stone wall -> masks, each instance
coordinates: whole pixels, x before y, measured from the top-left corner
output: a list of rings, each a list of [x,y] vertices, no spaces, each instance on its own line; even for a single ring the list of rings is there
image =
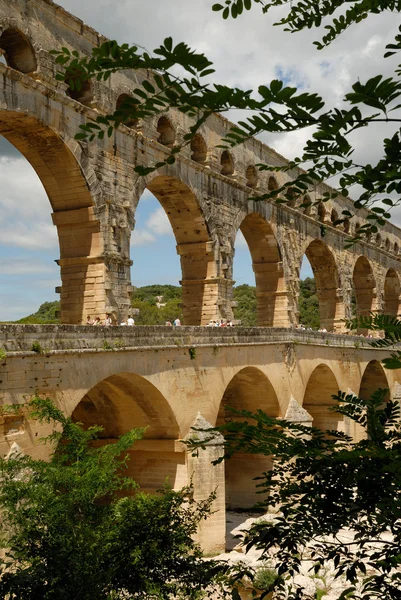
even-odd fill
[[[258,173],[254,165],[262,161],[273,166],[286,164],[285,158],[257,140],[251,139],[228,154],[217,147],[231,124],[224,118],[216,114],[204,125],[192,147],[186,147],[174,165],[164,168],[145,179],[136,177],[133,167],[138,164],[149,165],[163,158],[189,129],[192,120],[174,110],[158,119],[121,126],[112,137],[81,144],[74,139],[80,124],[114,110],[123,97],[151,74],[142,72],[114,74],[107,82],[92,82],[78,94],[54,78],[57,70],[51,50],[63,46],[87,55],[105,38],[49,0],[16,0],[11,4],[6,0],[0,0],[0,46],[8,66],[0,64],[0,133],[20,150],[36,170],[48,194],[60,240],[61,310],[63,323],[83,323],[88,313],[103,318],[107,311],[120,321],[126,317],[130,306],[131,280],[130,236],[135,224],[135,210],[145,188],[155,195],[166,212],[172,226],[181,263],[184,322],[189,325],[205,324],[212,318],[232,318],[234,241],[240,229],[249,245],[257,289],[257,313],[259,326],[284,327],[298,323],[299,274],[303,255],[307,255],[316,276],[322,324],[330,331],[343,331],[343,318],[350,316],[351,296],[355,293],[359,315],[374,311],[399,312],[401,231],[388,222],[374,239],[367,239],[351,249],[344,248],[351,237],[366,220],[367,211],[356,211],[354,218],[343,226],[333,226],[344,208],[353,209],[349,199],[342,197],[323,204],[318,202],[328,188],[322,185],[286,206],[249,200],[266,190],[283,183],[294,174]],[[300,208],[305,201],[312,204],[307,208]]]

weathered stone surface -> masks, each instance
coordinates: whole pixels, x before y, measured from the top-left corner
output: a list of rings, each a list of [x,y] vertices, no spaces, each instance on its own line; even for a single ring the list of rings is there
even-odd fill
[[[231,124],[224,118],[216,114],[207,121],[190,147],[185,148],[175,164],[143,179],[136,176],[132,167],[138,164],[148,165],[161,159],[191,126],[191,120],[174,110],[158,119],[121,126],[112,138],[82,144],[73,138],[80,125],[102,113],[113,111],[134,86],[138,86],[150,74],[141,72],[113,74],[107,82],[92,82],[79,92],[68,90],[65,84],[54,79],[57,70],[51,50],[63,46],[87,55],[105,38],[49,0],[13,0],[0,0],[0,47],[8,66],[0,64],[0,133],[22,152],[37,172],[48,194],[60,240],[61,306],[63,323],[84,323],[87,313],[103,317],[108,311],[120,322],[129,312],[131,287],[130,274],[130,236],[135,223],[135,211],[142,192],[147,188],[158,198],[172,225],[181,262],[184,320],[187,325],[205,324],[211,319],[232,317],[234,243],[239,228],[244,235],[251,253],[257,289],[257,316],[259,326],[295,326],[298,321],[297,303],[301,262],[305,252],[312,265],[317,283],[322,325],[328,330],[343,331],[343,317],[350,317],[351,294],[354,287],[359,314],[384,310],[395,315],[399,310],[400,230],[388,223],[374,239],[367,239],[351,249],[344,248],[350,236],[366,221],[367,211],[357,211],[354,218],[343,226],[333,226],[343,209],[352,207],[348,198],[339,197],[324,204],[318,201],[329,188],[322,184],[302,198],[294,198],[287,207],[268,202],[257,203],[248,199],[285,182],[288,174],[258,173],[254,165],[262,161],[273,166],[286,164],[286,159],[254,138],[229,153],[217,147]],[[305,201],[312,204],[306,208],[300,208]],[[323,240],[322,225],[326,228]]]

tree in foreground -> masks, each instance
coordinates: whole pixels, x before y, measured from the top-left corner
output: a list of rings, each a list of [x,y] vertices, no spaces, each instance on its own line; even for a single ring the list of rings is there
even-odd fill
[[[126,452],[143,435],[143,430],[132,430],[113,444],[101,447],[93,446],[102,428],[92,427],[86,430],[59,411],[50,400],[36,398],[29,404],[35,418],[54,425],[55,429],[45,442],[54,446],[54,452],[49,462],[14,453],[6,459],[0,459],[0,486],[1,542],[5,555],[1,562],[0,597],[10,600],[91,600],[199,598],[215,576],[212,563],[202,560],[200,549],[193,540],[198,523],[208,515],[212,498],[198,504],[192,500],[190,487],[178,492],[166,489],[153,496],[140,491],[133,480],[123,475],[127,463]]]
[[[291,582],[293,576],[299,572],[303,561],[310,561],[310,576],[322,574],[329,567],[336,576],[344,579],[344,591],[338,594],[338,599],[353,598],[368,600],[379,597],[383,600],[399,600],[401,596],[401,435],[400,408],[397,402],[386,401],[388,390],[377,390],[367,402],[355,396],[338,393],[335,410],[357,424],[366,436],[358,443],[342,432],[321,430],[269,417],[260,410],[255,414],[244,412],[237,413],[243,420],[236,419],[218,428],[226,440],[226,461],[235,453],[274,455],[273,469],[261,476],[258,483],[263,508],[279,510],[274,521],[258,520],[246,535],[244,541],[247,550],[255,548],[261,551],[261,559],[273,564],[281,577],[273,581],[265,593],[275,590],[275,598],[290,600],[309,598],[300,587]],[[201,451],[195,442],[195,451]],[[234,589],[234,598],[240,598]]]

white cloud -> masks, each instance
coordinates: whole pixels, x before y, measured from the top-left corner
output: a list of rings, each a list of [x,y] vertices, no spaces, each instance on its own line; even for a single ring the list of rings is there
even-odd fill
[[[155,242],[155,238],[149,231],[142,229],[135,228],[132,235],[131,240],[131,246],[141,246],[147,244]]]
[[[146,224],[149,230],[158,235],[166,235],[173,236],[173,231],[165,210],[161,207],[152,213],[148,219]]]
[[[3,257],[0,263],[0,275],[44,274],[48,273],[53,274],[55,269],[50,265],[48,265],[36,260],[24,257]],[[49,285],[48,279],[46,284]]]
[[[51,206],[41,182],[31,166],[24,158],[13,158],[2,156],[0,160],[0,243],[4,245],[38,250],[43,249],[56,249],[58,244],[57,231],[51,220]]]
[[[135,228],[131,240],[131,246],[141,246],[155,242],[158,237],[165,236],[174,237],[172,228],[166,213],[162,207],[159,207],[148,216],[144,228]]]

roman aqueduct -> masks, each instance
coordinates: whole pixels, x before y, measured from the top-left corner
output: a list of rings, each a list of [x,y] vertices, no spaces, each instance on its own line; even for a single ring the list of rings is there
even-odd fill
[[[110,442],[128,428],[147,425],[145,437],[133,450],[132,473],[145,488],[157,489],[167,477],[178,488],[193,477],[197,498],[217,487],[218,495],[214,526],[200,539],[210,552],[224,546],[224,513],[226,501],[233,507],[249,506],[255,500],[252,477],[269,466],[266,457],[239,456],[224,467],[212,467],[209,460],[221,452],[220,444],[213,442],[199,459],[188,456],[179,440],[189,436],[193,423],[217,423],[227,418],[226,405],[255,410],[262,407],[270,415],[342,429],[357,437],[359,432],[329,411],[332,394],[343,388],[365,396],[378,386],[388,387],[393,398],[401,397],[398,372],[384,372],[379,362],[385,351],[373,350],[365,339],[342,335],[354,292],[358,315],[372,312],[399,313],[400,291],[401,230],[388,223],[377,236],[346,249],[347,242],[366,221],[368,213],[361,210],[339,227],[334,223],[351,201],[345,198],[320,204],[319,200],[327,189],[323,185],[285,205],[248,200],[284,182],[284,174],[258,173],[254,165],[262,161],[273,166],[284,164],[286,159],[255,139],[230,152],[217,148],[231,123],[216,114],[174,164],[144,179],[135,175],[134,165],[158,162],[189,129],[190,120],[174,110],[152,121],[130,123],[117,129],[111,138],[81,144],[74,137],[80,125],[102,113],[111,113],[135,86],[140,86],[146,73],[119,73],[104,82],[92,82],[78,93],[55,79],[57,68],[50,50],[63,46],[87,54],[105,38],[50,0],[0,0],[0,49],[2,53],[0,95],[0,133],[23,154],[36,171],[48,195],[59,240],[61,326],[0,326],[0,345],[8,354],[0,363],[0,397],[3,403],[21,403],[36,390],[53,397],[65,411],[86,424],[98,423],[104,426],[104,443]],[[102,317],[109,311],[120,321],[128,315],[131,291],[130,235],[135,225],[135,210],[145,188],[154,194],[169,217],[181,262],[184,326],[179,332],[166,328],[115,328],[96,331],[82,325],[88,313]],[[251,254],[256,283],[258,328],[226,330],[199,329],[211,319],[232,318],[234,242],[239,229],[243,233]],[[322,324],[331,334],[297,332],[300,267],[304,253],[309,258],[316,280]],[[44,429],[23,417],[3,417],[0,445],[5,455],[15,443],[23,450],[44,457],[46,449],[37,442]],[[39,340],[43,353],[32,352],[32,343]]]

